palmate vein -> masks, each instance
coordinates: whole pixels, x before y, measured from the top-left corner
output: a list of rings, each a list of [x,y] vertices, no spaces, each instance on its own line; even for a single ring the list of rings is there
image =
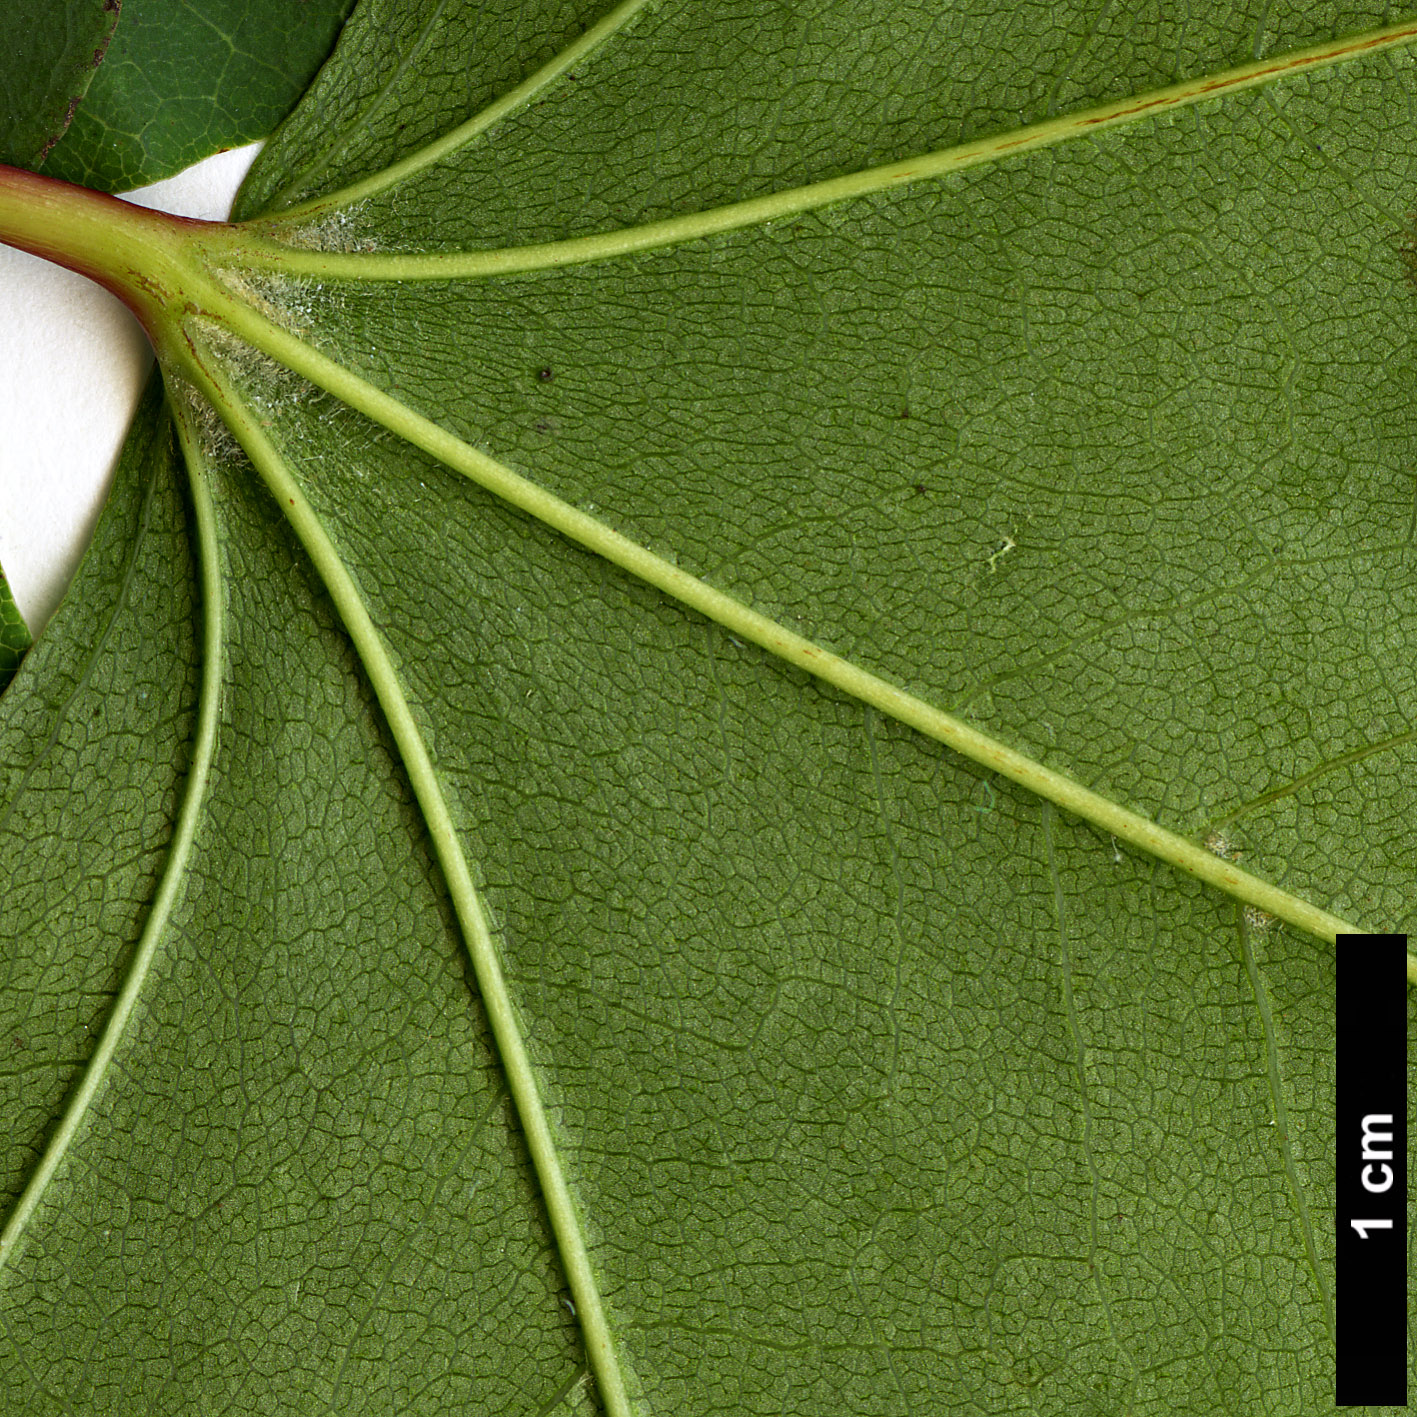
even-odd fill
[[[1092,135],[1307,72],[1312,72],[1417,41],[1417,17],[1392,25],[1272,57],[935,152],[696,213],[584,237],[517,247],[466,252],[407,253],[321,252],[282,244],[290,225],[287,214],[241,224],[242,264],[294,274],[365,280],[442,280],[514,274],[609,259],[768,223],[841,202],[940,177]],[[423,154],[440,147],[435,145],[319,204],[319,211],[332,211],[359,198],[366,188],[379,191],[397,181],[403,170],[421,171]]]
[[[205,801],[216,741],[224,658],[224,607],[215,514],[198,437],[179,406],[172,406],[189,474],[203,611],[202,668],[191,764],[161,878],[128,969],[98,1041],[63,1112],[0,1235],[0,1271],[7,1265],[106,1081],[110,1065],[146,983],[182,885]]]
[[[345,626],[381,707],[425,821],[477,979],[479,991],[531,1158],[577,1313],[589,1362],[608,1417],[629,1417],[630,1409],[623,1375],[587,1247],[486,914],[438,776],[391,659],[359,589],[285,461],[210,349],[197,346],[197,360],[185,371],[206,390],[302,544]]]
[[[476,449],[233,298],[211,313],[233,334],[507,502],[729,630],[864,703],[874,707],[1117,837],[1250,905],[1326,940],[1358,929],[1341,918],[1252,875],[1219,856],[1076,782],[732,598]]]
[[[362,201],[409,178],[453,154],[529,104],[577,64],[585,60],[612,37],[622,32],[637,15],[657,0],[625,0],[533,74],[475,116],[414,153],[367,178],[333,192],[291,206],[279,212],[281,222],[306,222]],[[308,186],[311,169],[299,175]],[[320,166],[326,166],[331,159],[327,156]]]
[[[1270,914],[1327,939],[1354,926],[1277,888],[1020,753],[717,590],[467,444],[236,300],[226,299],[208,312],[238,336],[512,505],[727,629],[1150,854]],[[253,223],[208,248],[247,267],[361,280],[469,278],[571,265],[696,240],[1003,159],[1417,40],[1417,19],[912,159],[679,218],[594,236],[500,251],[395,255],[320,253],[251,239],[397,184],[468,142],[560,75],[591,45],[588,36],[472,122],[381,174],[272,220]],[[305,546],[351,636],[380,702],[423,812],[476,970],[481,993],[538,1174],[603,1401],[613,1417],[630,1412],[625,1387],[585,1245],[485,916],[436,773],[389,658],[356,586],[278,452],[213,358],[202,379]],[[214,747],[221,671],[221,594],[212,512],[195,440],[182,424],[196,507],[205,620],[203,673],[193,763],[166,867],[128,977],[85,1076],[0,1240],[0,1267],[8,1259],[93,1101],[151,965],[192,845]],[[597,45],[643,9],[648,0],[626,0],[591,32]]]

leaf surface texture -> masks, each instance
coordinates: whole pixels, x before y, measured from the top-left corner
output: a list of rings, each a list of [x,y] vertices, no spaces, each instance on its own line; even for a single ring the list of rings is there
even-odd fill
[[[42,167],[46,173],[107,191],[124,191],[160,180],[215,152],[265,137],[290,111],[327,55],[353,0],[302,0],[294,5],[275,0],[206,0],[198,6],[182,0],[125,0],[112,41],[66,132]]]
[[[1316,1412],[1332,1401],[1331,948],[1275,926],[763,652],[573,545],[262,357],[228,351],[229,377],[318,515],[387,645],[484,897],[635,1403],[652,1413]],[[478,282],[273,281],[260,293],[279,321],[374,385],[711,584],[1121,802],[1372,928],[1413,926],[1411,300],[1395,249],[1413,180],[1411,57],[1397,49],[977,169],[655,252]],[[578,1330],[438,864],[397,748],[324,587],[246,462],[220,441],[210,451],[227,619],[218,750],[186,879],[154,970],[89,1120],[0,1279],[1,1395],[17,1411],[594,1411]],[[969,140],[1392,20],[1324,7],[1204,6],[1181,25],[1144,10],[890,7],[651,6],[528,104],[427,169],[364,199],[310,239],[372,253],[519,246],[689,213]],[[0,704],[12,886],[0,934],[20,942],[3,992],[7,1186],[23,1186],[139,932],[182,790],[202,660],[194,545],[171,435],[155,402],[144,414],[84,577]],[[589,6],[363,3],[310,94],[252,171],[242,211],[283,211],[402,159],[510,90],[602,16]]]

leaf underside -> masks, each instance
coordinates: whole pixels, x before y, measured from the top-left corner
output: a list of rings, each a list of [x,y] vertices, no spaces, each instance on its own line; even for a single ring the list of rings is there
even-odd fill
[[[1265,922],[665,600],[260,358],[235,359],[230,374],[318,513],[387,642],[484,893],[633,1396],[649,1413],[1314,1412],[1332,1403],[1331,950]],[[1405,360],[1414,312],[1393,244],[1414,185],[1411,60],[1397,51],[1038,154],[746,231],[602,264],[486,281],[274,286],[289,325],[367,380],[719,587],[1188,836],[1222,833],[1247,866],[1376,927],[1414,924],[1411,383]],[[227,620],[219,743],[188,874],[154,969],[92,1115],[0,1277],[3,1411],[592,1412],[580,1336],[426,826],[357,656],[287,523],[240,456],[213,454]],[[1052,9],[1046,31],[1017,33],[986,8],[914,15],[844,1],[807,12],[745,3],[657,7],[489,136],[350,213],[349,240],[384,249],[457,249],[550,240],[680,213],[905,156],[1389,17],[1218,5],[1182,33],[1081,3]],[[155,396],[146,404],[81,579],[0,705],[2,914],[0,1182],[14,1195],[33,1168],[141,930],[189,766],[201,652],[189,510],[172,438]],[[251,175],[243,212],[287,205],[376,171],[500,95],[599,17],[590,7],[386,3],[360,6],[330,65]]]

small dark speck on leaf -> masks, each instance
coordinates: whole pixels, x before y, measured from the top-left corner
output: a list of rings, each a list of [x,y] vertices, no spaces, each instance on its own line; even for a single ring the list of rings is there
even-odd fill
[[[550,382],[553,378],[553,370],[549,367],[543,367],[537,371],[537,379],[542,382]]]

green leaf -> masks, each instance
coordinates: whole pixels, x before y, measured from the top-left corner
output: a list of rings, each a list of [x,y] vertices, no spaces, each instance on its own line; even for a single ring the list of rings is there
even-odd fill
[[[53,192],[65,220],[27,215],[22,181],[0,190],[0,230],[124,287],[155,335],[170,411],[149,400],[81,578],[0,705],[0,855],[16,872],[0,903],[0,938],[16,941],[0,1000],[7,1222],[0,1239],[0,1410],[26,1412],[1318,1413],[1333,1401],[1332,947],[1312,932],[1417,924],[1410,381],[1405,363],[1417,316],[1396,243],[1417,177],[1415,23],[1377,32],[1387,14],[1209,5],[1177,25],[1074,2],[1035,20],[1007,6],[888,13],[860,4],[576,7],[363,0],[310,93],[252,170],[238,228],[190,228]]]
[[[28,5],[6,16],[0,63],[0,162],[28,166],[39,164],[63,135],[102,61],[120,15],[118,0],[49,0],[42,6]]]
[[[0,693],[7,686],[32,642],[28,628],[15,602],[7,578],[0,567]]]
[[[290,110],[328,54],[354,0],[205,0],[198,6],[183,0],[124,0],[121,20],[110,47],[66,133],[44,161],[44,172],[107,191],[130,189],[162,179],[212,153],[266,136]]]

